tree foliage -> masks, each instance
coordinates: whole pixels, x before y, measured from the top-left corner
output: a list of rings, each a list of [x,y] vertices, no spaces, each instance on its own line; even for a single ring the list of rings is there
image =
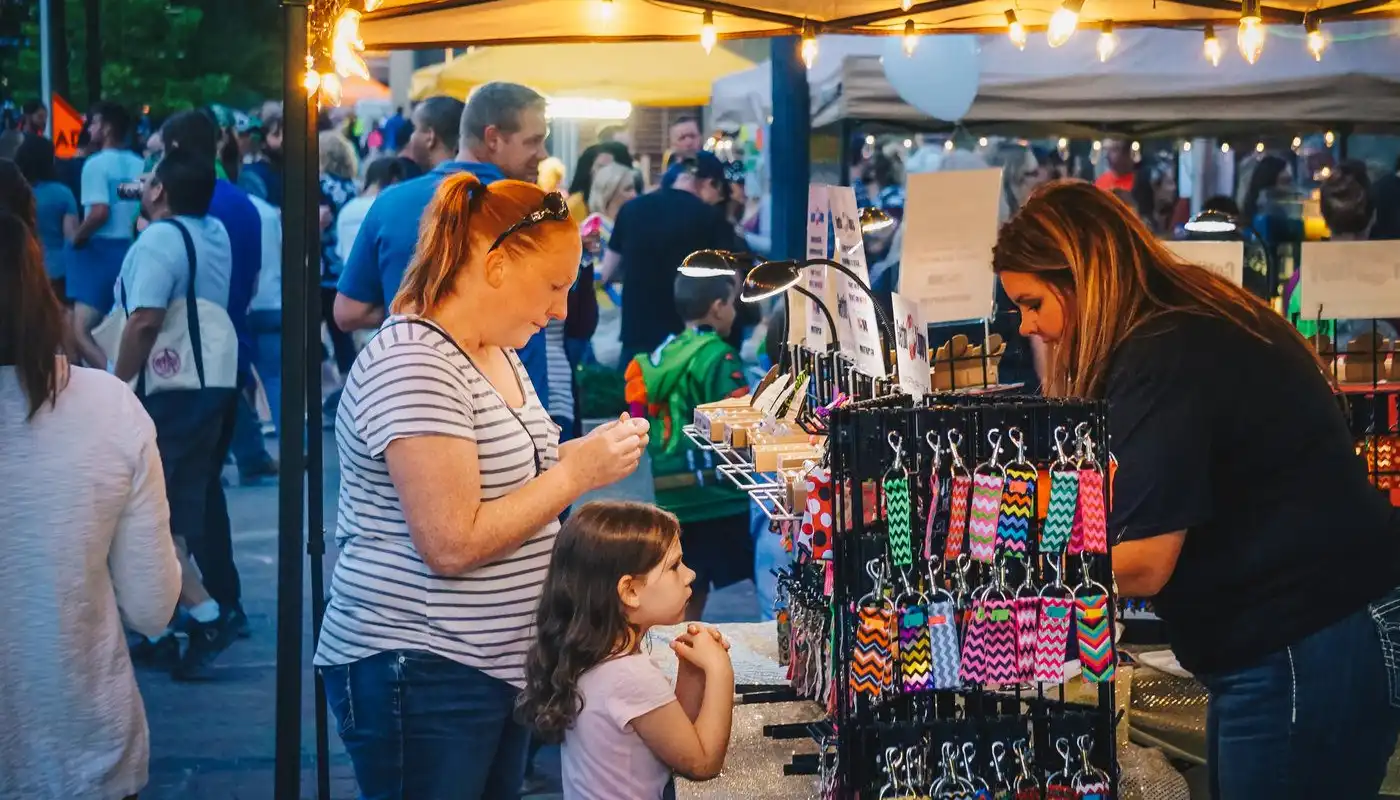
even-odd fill
[[[276,0],[101,0],[102,97],[136,108],[147,106],[158,117],[177,110],[216,102],[238,107],[250,107],[281,92],[281,18]],[[24,32],[32,44],[24,50],[0,51],[0,75],[6,76],[7,87],[0,87],[0,93],[24,100],[40,92],[37,2]],[[58,0],[65,3],[69,64],[54,67],[68,70],[71,100],[80,105],[87,98],[85,12],[83,0]]]

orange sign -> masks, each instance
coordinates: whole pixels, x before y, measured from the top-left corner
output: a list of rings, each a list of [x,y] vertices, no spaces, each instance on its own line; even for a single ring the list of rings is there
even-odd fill
[[[58,158],[73,158],[76,154],[77,142],[84,125],[84,118],[61,96],[54,94],[51,98],[52,137],[55,149],[55,153]]]

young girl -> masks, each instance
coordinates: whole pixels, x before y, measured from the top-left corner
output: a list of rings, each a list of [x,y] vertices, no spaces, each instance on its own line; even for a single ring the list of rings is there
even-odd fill
[[[694,781],[718,776],[724,762],[730,734],[734,676],[726,645],[717,631],[694,624],[671,644],[680,665],[674,689],[640,646],[649,627],[682,622],[695,573],[683,564],[677,518],[653,506],[636,503],[594,502],[577,509],[560,532],[540,601],[536,638],[527,660],[525,688],[518,701],[520,716],[548,741],[562,741],[563,791],[567,799],[654,800],[661,797],[673,771]]]

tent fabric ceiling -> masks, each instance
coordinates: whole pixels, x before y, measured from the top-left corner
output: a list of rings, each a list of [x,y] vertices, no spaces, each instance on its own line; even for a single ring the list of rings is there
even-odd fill
[[[1102,64],[1094,51],[1095,37],[1080,35],[1053,51],[1039,36],[1018,52],[1004,36],[983,36],[980,43],[978,96],[962,122],[967,129],[987,132],[1077,134],[1088,132],[1116,132],[1143,135],[1261,133],[1273,130],[1290,133],[1351,123],[1359,130],[1393,130],[1400,125],[1400,51],[1386,24],[1348,23],[1329,26],[1336,39],[1320,63],[1305,54],[1300,40],[1273,31],[1259,63],[1251,66],[1231,51],[1218,68],[1202,59],[1199,33],[1156,30],[1124,31],[1115,57]],[[820,127],[846,120],[858,120],[866,131],[949,129],[949,122],[934,120],[903,101],[888,80],[880,61],[883,42],[853,37],[830,37],[838,42],[839,61],[819,62],[812,76],[813,127]],[[771,89],[762,66],[716,82],[711,101],[717,119],[752,123],[770,107]],[[1161,80],[1162,64],[1173,64],[1171,80]]]
[[[928,0],[914,3],[907,13],[887,0],[748,0],[743,4],[713,0],[562,0],[384,0],[376,11],[366,15],[360,32],[371,50],[409,49],[480,44],[696,40],[705,8],[713,10],[715,28],[720,37],[748,38],[798,34],[805,28],[813,33],[899,34],[906,19],[913,19],[920,33],[997,33],[1005,30],[1004,12],[1017,4],[1010,0]],[[1239,18],[1239,4],[1225,0],[1086,0],[1081,15],[1081,27],[1092,30],[1108,19],[1119,27],[1198,27],[1208,22],[1231,24]],[[1301,26],[1303,14],[1314,10],[1324,20],[1400,17],[1400,0],[1360,0],[1317,10],[1313,0],[1267,0],[1262,13],[1266,21]],[[1017,8],[1020,21],[1030,30],[1043,29],[1058,4],[1051,0]]]
[[[621,100],[637,105],[660,106],[703,106],[708,102],[713,82],[724,75],[752,68],[753,62],[721,46],[708,54],[692,43],[649,42],[628,44],[524,45],[480,48],[446,63],[418,70],[414,76],[414,100],[436,93],[465,98],[475,86],[494,80],[512,80],[532,87],[548,96]]]

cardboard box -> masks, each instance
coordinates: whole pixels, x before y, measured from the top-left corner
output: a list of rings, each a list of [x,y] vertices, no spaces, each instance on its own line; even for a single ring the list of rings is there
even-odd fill
[[[936,351],[932,366],[931,386],[934,391],[961,390],[995,385],[999,383],[998,368],[1000,359],[1004,354],[1006,346],[1000,334],[993,334],[987,339],[985,348],[971,344],[965,335],[960,334],[953,337]]]
[[[715,402],[701,404],[695,408],[693,421],[697,430],[702,431],[714,428],[713,417],[739,411],[753,411],[751,404],[752,396],[748,395],[741,397],[726,398]],[[715,437],[711,435],[711,441],[719,441]]]
[[[755,471],[767,473],[777,472],[779,468],[779,457],[790,455],[808,456],[819,459],[821,450],[806,442],[795,443],[756,445],[751,449]]]

